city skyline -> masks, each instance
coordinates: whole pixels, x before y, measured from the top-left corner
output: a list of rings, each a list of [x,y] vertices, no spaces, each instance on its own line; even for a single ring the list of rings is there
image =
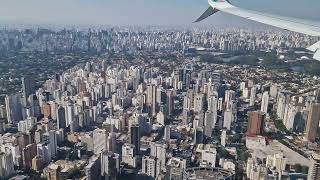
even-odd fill
[[[62,0],[53,1],[43,0],[45,1],[35,0],[26,1],[10,0],[2,0],[0,10],[0,21],[7,23],[46,24],[101,25],[189,25],[194,26],[193,22],[208,6],[207,0],[201,0],[197,1],[193,0],[155,1],[137,0],[132,3],[132,1],[126,0],[119,1],[113,0],[93,0],[93,1],[79,0],[62,1]],[[320,11],[320,3],[315,0],[309,0],[307,4],[305,1],[291,0],[275,1],[277,0],[265,1],[261,1],[257,2],[253,0],[245,1],[237,0],[233,0],[232,3],[240,7],[258,11],[311,20],[316,21],[320,20],[317,13]],[[236,26],[244,26],[243,23],[257,25],[249,21],[245,20],[221,13],[216,17],[211,17],[199,25]],[[300,11],[300,9],[308,9],[308,11]],[[286,7],[290,4],[290,8]]]
[[[320,1],[282,0],[259,1],[254,0],[166,0],[3,0],[0,4],[0,179],[9,180],[39,179],[54,180],[74,179],[89,180],[119,180],[123,179],[176,180],[210,179],[239,180],[290,179],[319,180],[320,176],[320,23]]]

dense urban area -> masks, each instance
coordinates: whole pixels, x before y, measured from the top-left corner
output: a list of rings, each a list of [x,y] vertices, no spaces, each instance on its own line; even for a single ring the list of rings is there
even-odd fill
[[[303,48],[314,44],[317,39],[299,34],[274,30],[258,31],[243,29],[179,28],[149,27],[117,27],[101,29],[53,29],[39,28],[21,29],[5,28],[0,30],[0,179],[20,180],[27,179],[45,179],[52,180],[75,179],[89,180],[108,179],[156,179],[160,180],[235,179],[263,180],[268,179],[320,179],[320,62],[312,60],[312,54]]]

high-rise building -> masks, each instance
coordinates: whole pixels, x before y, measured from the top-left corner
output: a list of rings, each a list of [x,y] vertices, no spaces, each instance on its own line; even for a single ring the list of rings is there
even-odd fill
[[[194,99],[194,94],[193,90],[188,90],[184,98],[183,109],[186,110],[192,110],[194,107],[194,103],[195,97]]]
[[[250,94],[250,100],[249,104],[250,106],[254,106],[255,105],[256,95],[256,88],[254,85],[251,89]]]
[[[266,178],[267,174],[267,166],[266,168],[265,164],[261,164],[256,158],[249,158],[247,161],[246,169],[246,173],[247,179],[252,180],[261,180]]]
[[[263,132],[263,128],[265,116],[265,113],[259,111],[249,112],[249,118],[248,122],[247,133],[249,135],[261,135]]]
[[[208,111],[211,112],[215,113],[215,115],[217,111],[218,99],[216,96],[212,95],[207,98],[208,100],[207,99],[208,103]]]
[[[233,121],[233,112],[230,110],[228,110],[224,112],[224,114],[223,127],[227,129],[228,130],[232,129],[231,128],[231,125]]]
[[[157,123],[158,123],[162,125],[166,124],[165,123],[165,116],[163,112],[161,110],[159,113],[158,112],[156,117]]]
[[[311,163],[311,167],[310,165],[308,175],[308,180],[319,180],[320,178],[320,155],[315,153],[314,152],[310,158]]]
[[[109,134],[108,132],[107,145],[107,151],[114,152],[115,152],[116,148],[116,134],[114,132],[110,132]]]
[[[43,114],[45,118],[50,118],[51,116],[51,108],[49,103],[44,103],[42,106],[42,114]]]
[[[200,166],[203,167],[215,167],[216,162],[216,158],[217,152],[214,146],[215,145],[209,144],[198,144],[196,148],[196,152],[200,154],[201,156]]]
[[[104,129],[95,129],[93,132],[93,142],[94,154],[98,155],[99,154],[107,150],[107,142],[108,134],[106,130]]]
[[[0,118],[0,134],[4,133],[6,130],[6,119],[4,118]]]
[[[159,166],[159,162],[156,157],[147,156],[143,156],[142,161],[142,173],[154,178],[158,177],[157,176],[160,172]]]
[[[261,111],[265,113],[269,112],[268,111],[269,99],[269,92],[267,91],[266,90],[263,94],[262,98],[261,107]]]
[[[21,78],[22,84],[23,99],[23,103],[25,107],[26,106],[28,105],[28,101],[27,100],[30,94],[31,96],[32,92],[33,94],[35,90],[35,79],[30,76],[26,76]]]
[[[170,139],[171,133],[171,129],[169,125],[166,125],[164,129],[164,134],[163,138],[165,141],[169,141]]]
[[[148,84],[147,89],[147,96],[146,100],[148,111],[151,114],[149,115],[155,116],[156,114],[156,97],[157,87],[153,84]]]
[[[226,109],[231,109],[233,102],[235,98],[235,91],[231,90],[227,90],[225,93],[225,98],[224,100]]]
[[[94,180],[98,178],[96,177],[100,177],[101,169],[101,165],[99,156],[92,156],[89,160],[89,161],[88,165],[84,167],[84,169],[86,177],[87,180]]]
[[[13,124],[18,123],[23,118],[22,114],[22,110],[21,99],[20,94],[13,94],[15,95],[6,96],[5,98],[6,108],[6,112],[8,123]]]
[[[14,165],[13,161],[12,154],[1,152],[0,153],[0,177],[6,179],[7,179],[12,175],[14,174]]]
[[[162,98],[163,100],[162,96],[163,92],[162,94],[163,91],[161,87],[158,87],[156,91],[156,102],[158,106],[161,104],[162,104]]]
[[[277,108],[276,113],[277,111],[277,117],[280,119],[284,119],[285,114],[285,110],[289,103],[290,103],[291,95],[290,93],[284,92],[280,92],[278,93],[277,102]]]
[[[174,91],[172,90],[168,90],[166,93],[166,111],[167,109],[166,114],[167,116],[171,116],[174,110]]]
[[[55,130],[51,130],[47,133],[49,141],[49,146],[52,157],[56,157],[57,153],[57,136]]]
[[[270,88],[270,95],[272,98],[276,98],[277,97],[278,89],[278,85],[276,84],[272,84]]]
[[[150,152],[150,156],[156,157],[161,167],[161,169],[164,169],[165,168],[166,160],[166,144],[163,142],[160,141],[156,142],[151,142],[150,146],[151,150]]]
[[[193,140],[194,144],[202,144],[204,139],[204,132],[203,127],[198,127],[194,129],[194,138]]]
[[[221,135],[221,144],[224,148],[226,144],[226,132],[228,132],[224,129],[223,128]]]
[[[313,103],[311,106],[308,116],[308,117],[305,134],[305,139],[311,142],[314,142],[316,138],[317,134],[317,128],[319,127],[320,113],[320,103]]]
[[[65,112],[65,108],[63,106],[59,106],[56,110],[57,126],[58,129],[65,128],[66,126],[66,121]]]
[[[66,125],[68,127],[74,119],[75,114],[74,109],[74,105],[70,103],[68,103],[65,109],[65,113]]]
[[[115,153],[109,152],[103,152],[105,153],[101,153],[101,175],[105,177],[105,179],[116,179],[120,170],[120,155]]]
[[[199,93],[195,95],[194,100],[194,110],[195,112],[199,112],[203,111],[204,107],[205,100],[204,95],[203,93]]]
[[[212,137],[212,132],[214,127],[215,127],[217,115],[217,112],[214,112],[208,111],[205,113],[204,126],[204,135],[207,137]]]
[[[18,125],[18,131],[20,132],[27,133],[35,126],[37,122],[37,118],[33,117],[28,117],[28,118],[24,120],[19,122]]]
[[[35,143],[27,145],[24,149],[23,147],[22,154],[23,165],[25,169],[30,169],[32,166],[32,160],[37,154],[37,145]]]
[[[135,148],[134,145],[126,143],[122,145],[122,162],[124,162],[124,163],[129,165],[130,166],[135,168],[137,165],[137,160],[134,153]]]
[[[130,137],[131,145],[132,143],[135,147],[135,153],[139,153],[140,151],[140,128],[138,124],[133,124],[135,125],[131,125],[130,130]]]
[[[267,167],[271,169],[275,169],[279,174],[279,177],[281,177],[283,173],[283,171],[285,171],[287,160],[287,158],[282,154],[275,154],[273,155],[267,155],[266,164]]]
[[[43,166],[43,157],[42,157],[38,155],[36,155],[32,160],[32,170],[39,172],[42,170]]]
[[[4,105],[0,105],[0,120],[2,118],[6,118],[6,107]]]
[[[246,82],[241,82],[240,85],[240,91],[243,91],[246,87]]]
[[[42,163],[45,164],[49,163],[52,159],[52,154],[50,146],[48,143],[39,143],[41,144],[37,144],[37,156],[40,156],[42,159]]]
[[[177,179],[182,179],[183,177],[183,171],[185,170],[186,166],[186,159],[179,158],[173,157],[169,159],[166,168],[166,173],[165,178],[166,180]]]

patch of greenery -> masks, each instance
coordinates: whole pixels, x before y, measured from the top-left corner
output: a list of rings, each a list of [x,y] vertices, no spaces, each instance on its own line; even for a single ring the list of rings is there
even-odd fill
[[[274,123],[277,129],[283,132],[289,133],[289,132],[281,120],[277,119],[278,120],[274,120]]]
[[[251,65],[255,66],[260,64],[258,64],[259,60],[254,56],[249,55],[247,56],[245,55],[239,56],[232,58],[232,57],[228,59],[224,59],[224,58],[211,55],[204,55],[206,56],[201,56],[201,60],[205,62],[219,64],[223,64],[240,65]]]
[[[294,166],[295,172],[304,174],[308,174],[308,172],[309,168],[306,166],[302,166],[299,164],[295,164]]]
[[[203,55],[201,56],[201,60],[205,62],[219,64],[242,65],[261,66],[265,68],[274,70],[283,71],[292,71],[293,68],[297,68],[301,69],[302,72],[305,73],[312,75],[320,75],[320,61],[312,60],[303,60],[299,61],[285,62],[284,60],[280,60],[277,55],[276,52],[266,52],[259,51],[255,52],[249,52],[246,54],[242,54],[229,61],[225,61],[225,58],[229,58],[233,56],[227,55],[225,55],[221,57],[219,56],[207,55]],[[293,58],[291,59],[296,59],[296,56],[290,55],[290,53],[288,56]],[[263,60],[260,64],[258,59],[259,58],[263,59]]]
[[[247,148],[246,147],[242,147],[242,148],[237,150],[238,159],[242,161],[247,162],[248,158],[252,157],[251,156],[251,154],[249,153]]]

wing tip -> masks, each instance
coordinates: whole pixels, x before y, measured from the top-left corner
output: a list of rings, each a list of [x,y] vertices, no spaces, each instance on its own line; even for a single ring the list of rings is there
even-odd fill
[[[214,14],[219,11],[219,10],[210,6],[200,17],[193,22],[194,23],[200,22],[201,21]]]

